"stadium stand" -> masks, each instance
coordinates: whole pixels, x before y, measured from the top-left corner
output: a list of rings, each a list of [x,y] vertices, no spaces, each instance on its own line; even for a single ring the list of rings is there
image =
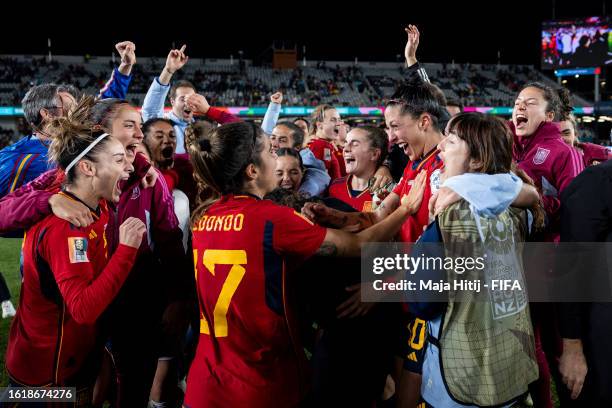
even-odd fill
[[[268,102],[268,94],[281,89],[285,94],[285,106],[314,106],[320,103],[328,103],[340,106],[379,106],[385,96],[389,96],[404,77],[403,64],[380,62],[316,62],[312,61],[305,67],[281,71],[266,67],[253,66],[249,60],[240,65],[237,61],[210,59],[192,59],[185,69],[179,72],[175,79],[190,79],[212,104],[223,106],[265,106]],[[108,78],[108,74],[114,63],[110,57],[54,56],[50,63],[45,56],[2,56],[0,60],[0,106],[18,106],[24,94],[31,85],[47,82],[71,83],[88,92],[97,92]],[[536,79],[554,85],[553,81],[531,66],[521,65],[446,64],[424,63],[425,67],[432,81],[441,87],[448,97],[461,100],[465,105],[478,106],[512,106],[519,85]],[[153,78],[158,75],[164,63],[164,58],[141,58],[133,71],[133,78],[129,94],[130,102],[140,106]],[[585,106],[593,103],[574,95],[575,106]]]

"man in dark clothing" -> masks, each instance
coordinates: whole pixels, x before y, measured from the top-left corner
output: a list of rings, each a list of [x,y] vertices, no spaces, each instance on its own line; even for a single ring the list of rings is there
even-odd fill
[[[559,369],[566,385],[577,406],[612,406],[612,353],[609,347],[609,340],[612,336],[612,303],[594,303],[565,303],[560,305],[559,328],[563,343],[563,353],[559,362]],[[567,242],[585,243],[600,242],[612,242],[612,162],[607,162],[586,169],[572,181],[562,194],[561,203],[561,240]],[[596,278],[598,267],[590,268],[590,261],[587,259],[576,263],[584,272],[584,276],[589,276],[591,280],[596,279],[596,283],[590,282],[587,286],[610,284],[606,267],[603,275]],[[606,265],[605,251],[600,251],[589,258],[599,258],[596,265]],[[559,390],[561,395],[567,390]]]

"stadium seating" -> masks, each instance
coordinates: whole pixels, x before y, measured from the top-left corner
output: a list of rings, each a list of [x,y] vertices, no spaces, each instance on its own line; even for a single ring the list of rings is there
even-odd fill
[[[237,61],[209,59],[192,59],[173,79],[190,79],[213,105],[228,106],[265,106],[269,101],[269,94],[282,89],[285,94],[284,105],[313,106],[323,102],[341,106],[379,106],[384,98],[389,96],[404,77],[404,69],[400,63],[383,63],[363,62],[356,65],[352,62],[311,62],[305,67],[281,71],[266,67],[252,66],[249,60],[240,65]],[[24,94],[31,85],[47,82],[71,83],[88,92],[97,92],[108,78],[114,64],[110,57],[55,56],[50,63],[45,56],[2,56],[0,60],[0,106],[18,106]],[[519,86],[529,81],[538,80],[553,84],[552,80],[530,66],[517,65],[443,64],[425,63],[425,67],[432,81],[443,89],[447,97],[461,100],[465,105],[480,106],[511,106]],[[149,58],[141,57],[134,69],[134,76],[128,97],[134,104],[141,104],[152,79],[161,71],[165,60],[161,58]],[[575,95],[574,105],[583,106],[593,104]]]

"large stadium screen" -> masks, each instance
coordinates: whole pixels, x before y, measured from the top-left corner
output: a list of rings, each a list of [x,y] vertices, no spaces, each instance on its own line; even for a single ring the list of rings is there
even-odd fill
[[[591,17],[582,19],[547,21],[542,24],[542,69],[553,69],[565,67],[595,67],[612,63],[612,38],[610,38],[609,17]]]

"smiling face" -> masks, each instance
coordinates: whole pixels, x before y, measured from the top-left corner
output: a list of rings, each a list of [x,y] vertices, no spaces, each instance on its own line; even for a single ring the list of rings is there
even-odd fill
[[[141,128],[142,125],[140,113],[134,108],[125,104],[124,106],[120,107],[111,124],[110,134],[116,139],[124,145],[127,154],[127,158],[131,164],[134,160],[136,147],[142,143],[144,137]]]
[[[281,124],[274,127],[272,134],[270,138],[272,144],[275,150],[282,148],[292,148],[294,144],[293,132],[287,127]]]
[[[373,149],[365,131],[356,127],[348,133],[345,147],[343,151],[346,168],[347,173],[354,175],[360,178],[371,178],[377,169],[377,163],[381,154],[380,149]]]
[[[418,125],[418,120],[413,118],[410,114],[402,114],[400,106],[395,105],[386,108],[384,113],[386,125],[388,129],[387,133],[389,137],[389,141],[390,145],[397,144],[411,160],[417,160],[423,154],[424,144],[424,136]]]
[[[87,172],[92,181],[80,180],[76,181],[79,183],[88,183],[93,186],[93,190],[99,199],[104,199],[110,202],[118,203],[121,195],[121,182],[128,179],[133,167],[127,158],[124,146],[116,139],[109,136],[103,147],[95,156],[95,162],[88,160],[82,160],[79,164],[82,168],[86,168],[85,162],[89,162],[92,170]]]
[[[157,167],[162,168],[167,168],[171,166],[173,162],[176,149],[176,137],[173,126],[168,123],[161,121],[152,124],[148,129],[147,135],[145,137],[145,142],[149,148],[152,156],[151,159],[155,162]]]
[[[470,155],[468,144],[458,136],[454,131],[450,131],[447,135],[438,145],[438,149],[440,149],[439,155],[444,164],[444,168],[443,173],[445,178],[447,178],[463,174],[469,171]]]
[[[190,87],[178,87],[176,90],[173,98],[171,98],[172,111],[177,117],[182,119],[187,122],[191,122],[193,119],[193,112],[187,107],[186,103],[186,99],[191,95],[195,94],[195,90]]]
[[[569,120],[559,122],[560,133],[565,143],[571,146],[575,145],[577,141],[577,136],[575,130],[574,124]]]
[[[299,159],[289,155],[279,156],[277,160],[275,172],[277,179],[278,187],[296,192],[300,187],[303,176],[303,171],[300,166]]]
[[[534,87],[527,87],[521,91],[515,102],[514,108],[512,116],[512,121],[515,127],[517,137],[532,136],[543,122],[552,122],[554,118],[554,112],[551,111],[547,112],[548,104],[544,97],[544,92],[538,88]]]

